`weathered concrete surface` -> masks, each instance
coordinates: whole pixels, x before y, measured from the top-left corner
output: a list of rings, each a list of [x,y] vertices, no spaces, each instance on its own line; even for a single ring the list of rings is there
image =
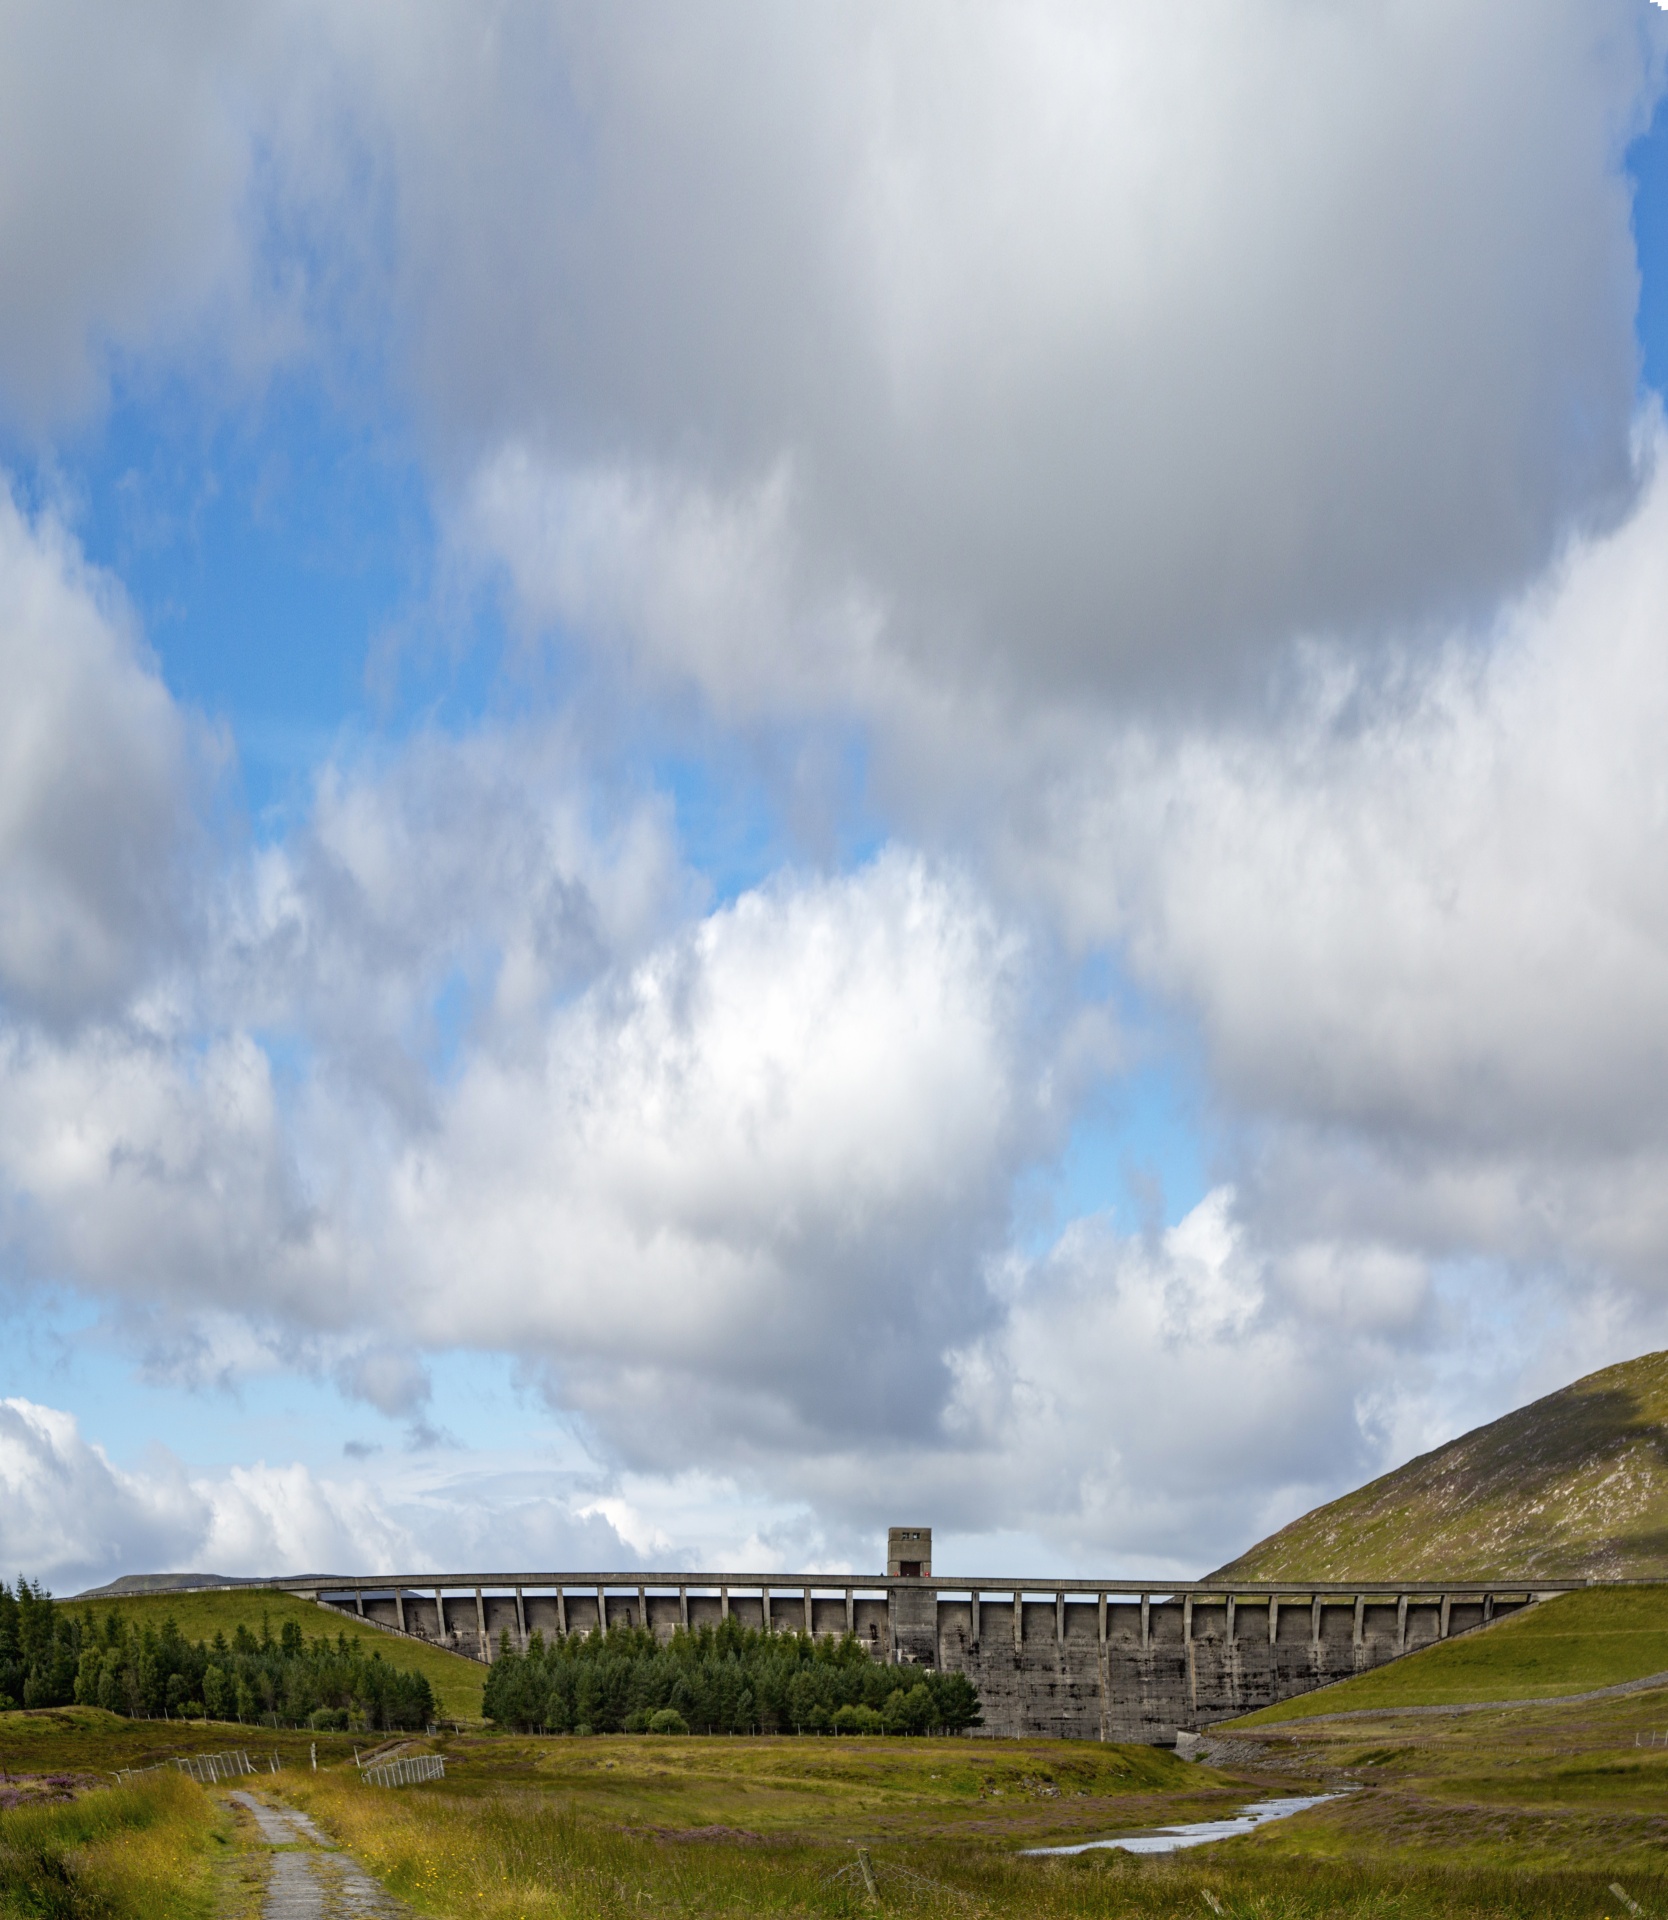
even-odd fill
[[[1222,1595],[1108,1605],[1103,1638],[1098,1606],[1058,1598],[1053,1605],[1025,1602],[1016,1638],[1012,1604],[983,1603],[975,1636],[969,1603],[939,1603],[934,1654],[918,1641],[904,1656],[967,1672],[979,1690],[987,1729],[1003,1733],[1170,1744],[1177,1736],[1377,1667],[1442,1637],[1442,1602],[1421,1605],[1326,1597],[1303,1604]],[[1484,1624],[1485,1600],[1446,1603],[1448,1635]],[[1491,1617],[1502,1618],[1528,1601],[1515,1597],[1486,1606]]]
[[[930,1529],[894,1529],[895,1566],[921,1551],[923,1573],[876,1577],[703,1573],[517,1573],[285,1579],[267,1584],[482,1661],[529,1638],[645,1624],[660,1637],[729,1617],[757,1629],[837,1635],[852,1631],[878,1662],[965,1670],[980,1689],[986,1732],[1010,1736],[1051,1735],[1171,1744],[1177,1736],[1372,1668],[1586,1582],[1322,1585],[1063,1581],[1027,1586],[931,1576]]]
[[[264,1842],[273,1849],[262,1911],[263,1920],[410,1920],[412,1910],[392,1897],[347,1855],[339,1851],[305,1814],[268,1804],[241,1790],[228,1797],[252,1814]]]

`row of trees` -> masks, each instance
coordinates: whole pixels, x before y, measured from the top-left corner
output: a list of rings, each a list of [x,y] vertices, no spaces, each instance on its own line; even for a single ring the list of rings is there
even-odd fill
[[[14,1591],[0,1584],[0,1712],[17,1707],[65,1704],[72,1698],[81,1640],[72,1623],[43,1589],[20,1578]]]
[[[507,1648],[494,1660],[485,1686],[484,1712],[498,1726],[551,1732],[686,1731],[705,1733],[797,1732],[958,1732],[982,1723],[978,1693],[966,1675],[879,1664],[854,1636],[813,1638],[748,1629],[733,1619],[677,1634],[665,1645],[646,1629],[625,1628],[546,1641],[535,1631],[525,1654]]]
[[[435,1717],[432,1690],[424,1674],[396,1668],[346,1635],[305,1637],[299,1621],[287,1620],[276,1638],[265,1616],[258,1636],[245,1624],[206,1643],[188,1641],[172,1618],[138,1627],[112,1609],[100,1621],[89,1608],[73,1614],[37,1587],[20,1581],[15,1594],[0,1587],[0,1709],[85,1703],[130,1716],[207,1718],[258,1724],[370,1730],[423,1728]]]

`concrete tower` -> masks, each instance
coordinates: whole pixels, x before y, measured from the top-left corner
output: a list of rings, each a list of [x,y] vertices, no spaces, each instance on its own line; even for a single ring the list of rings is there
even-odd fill
[[[888,1530],[887,1551],[887,1573],[889,1577],[931,1577],[932,1533],[930,1528],[913,1528],[893,1527]]]

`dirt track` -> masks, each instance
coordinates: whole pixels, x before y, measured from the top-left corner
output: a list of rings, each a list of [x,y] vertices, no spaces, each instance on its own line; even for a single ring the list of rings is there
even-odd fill
[[[228,1797],[251,1813],[267,1846],[271,1849],[269,1874],[262,1910],[263,1920],[406,1920],[412,1910],[393,1898],[326,1837],[306,1815],[263,1802],[241,1790]]]

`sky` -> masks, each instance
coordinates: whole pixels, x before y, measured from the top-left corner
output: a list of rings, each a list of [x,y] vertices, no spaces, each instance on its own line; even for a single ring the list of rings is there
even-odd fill
[[[0,1],[0,1568],[67,1593],[132,1571],[876,1570],[887,1524],[932,1524],[938,1571],[984,1576],[1200,1575],[1312,1505],[1592,1369],[1668,1343],[1668,20],[1649,0],[1198,0],[628,4]]]

